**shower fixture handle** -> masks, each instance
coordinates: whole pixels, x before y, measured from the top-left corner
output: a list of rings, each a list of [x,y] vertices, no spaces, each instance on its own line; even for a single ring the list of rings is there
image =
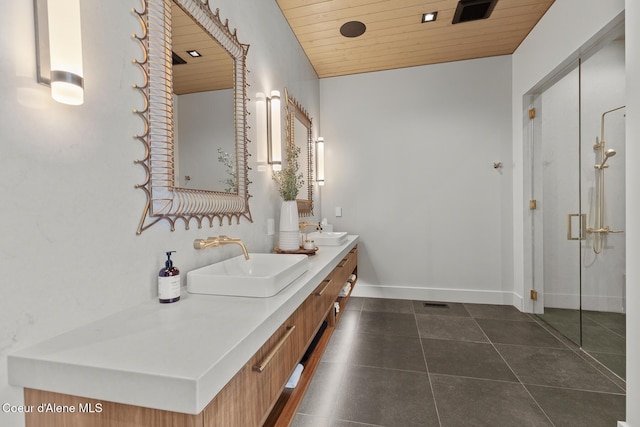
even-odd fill
[[[607,226],[599,229],[587,228],[587,232],[590,233],[608,234],[611,233],[622,233],[625,231],[623,230],[612,230]]]

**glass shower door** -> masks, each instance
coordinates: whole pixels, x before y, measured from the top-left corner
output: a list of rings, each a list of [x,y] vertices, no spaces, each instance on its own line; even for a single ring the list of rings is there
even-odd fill
[[[576,344],[581,344],[580,287],[581,273],[580,264],[581,238],[584,238],[584,216],[580,210],[580,70],[577,63],[573,70],[543,92],[538,98],[540,124],[539,128],[538,153],[540,159],[538,163],[541,179],[537,181],[541,213],[542,263],[542,283],[535,287],[543,289],[544,307],[544,314],[540,317]]]
[[[625,86],[624,39],[615,39],[603,46],[581,63],[581,209],[587,219],[586,238],[582,243],[581,270],[582,348],[621,377],[625,378],[625,229]]]
[[[541,202],[533,217],[534,250],[533,263],[534,289],[542,290],[544,309],[541,318],[621,377],[625,378],[625,280],[625,89],[624,38],[611,37],[576,62],[573,68],[535,97],[534,103],[540,112],[537,125],[533,127],[532,194]]]

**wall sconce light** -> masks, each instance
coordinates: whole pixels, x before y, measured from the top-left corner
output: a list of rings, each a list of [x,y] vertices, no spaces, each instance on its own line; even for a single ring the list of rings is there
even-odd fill
[[[36,46],[37,82],[50,86],[52,98],[59,102],[71,105],[79,105],[83,103],[84,81],[83,77],[80,9],[80,0],[34,0]]]
[[[267,115],[268,117],[267,108],[267,99],[265,94],[260,92],[256,94],[256,116],[257,136],[256,140],[257,144],[257,155],[258,171],[262,171],[266,170],[266,165],[268,161],[268,134]]]
[[[323,186],[325,183],[325,179],[324,144],[324,137],[318,137],[316,144],[316,160],[317,178],[317,182],[319,186]]]
[[[267,120],[268,128],[267,134],[269,139],[268,146],[268,163],[272,165],[273,170],[278,171],[282,169],[281,126],[281,114],[280,91],[272,91],[270,99],[266,100],[268,105],[267,110],[269,116]]]

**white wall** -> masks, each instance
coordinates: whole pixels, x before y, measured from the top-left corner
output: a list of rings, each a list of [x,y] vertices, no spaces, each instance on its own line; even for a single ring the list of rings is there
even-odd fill
[[[510,56],[491,58],[333,78],[321,80],[321,131],[326,143],[326,184],[322,191],[323,214],[336,229],[360,234],[359,254],[360,280],[356,292],[361,295],[475,302],[513,303],[511,277],[504,281],[503,271],[511,272],[511,222],[508,207],[511,203],[510,102]],[[343,217],[335,218],[334,207],[343,207]],[[492,162],[503,162],[503,168],[494,170]]]
[[[76,108],[53,102],[46,87],[36,84],[32,1],[4,2],[0,19],[1,73],[0,86],[0,196],[3,201],[0,228],[0,290],[0,402],[22,403],[22,389],[7,384],[6,354],[123,309],[157,297],[156,277],[166,250],[176,250],[175,263],[184,272],[239,253],[237,248],[226,247],[197,252],[191,247],[194,239],[222,233],[242,238],[252,252],[267,252],[277,243],[266,234],[267,218],[278,218],[280,200],[269,172],[258,173],[255,163],[256,147],[251,143],[250,207],[255,221],[198,230],[194,223],[188,231],[180,223],[172,233],[166,223],[157,224],[137,237],[136,230],[146,200],[143,192],[133,187],[144,179],[143,168],[132,161],[143,156],[143,146],[132,137],[142,131],[142,123],[131,111],[141,107],[141,99],[131,85],[142,81],[138,69],[130,60],[141,55],[130,35],[140,29],[131,8],[141,8],[138,0],[114,1],[84,0],[82,4],[85,80],[85,104]],[[215,5],[237,30],[240,41],[251,45],[248,56],[249,80],[250,140],[255,141],[255,93],[287,88],[315,118],[319,116],[319,86],[317,77],[274,1],[218,0]],[[22,418],[0,412],[0,426],[22,426]]]

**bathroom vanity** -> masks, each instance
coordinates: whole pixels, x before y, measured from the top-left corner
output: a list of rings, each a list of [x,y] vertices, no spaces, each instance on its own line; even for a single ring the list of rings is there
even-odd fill
[[[27,426],[184,426],[233,426],[288,425],[293,417],[341,312],[336,313],[334,304],[337,300],[343,308],[348,298],[338,296],[346,281],[357,269],[357,236],[350,236],[342,246],[323,246],[309,261],[308,271],[275,296],[268,298],[249,298],[186,294],[178,303],[163,305],[154,301],[122,312],[14,353],[8,357],[9,383],[24,388],[25,408],[34,410],[25,415]],[[296,389],[285,389],[285,385],[325,321],[327,325],[307,363]]]

